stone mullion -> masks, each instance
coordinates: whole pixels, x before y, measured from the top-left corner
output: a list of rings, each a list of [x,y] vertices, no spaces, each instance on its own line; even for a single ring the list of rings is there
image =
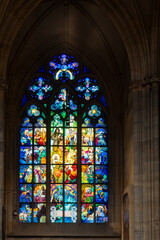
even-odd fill
[[[160,148],[160,131],[159,133],[160,125],[159,127],[160,121],[159,117],[160,107],[159,90],[158,81],[157,84],[153,84],[153,86],[151,90],[151,125],[152,129],[151,142],[151,163],[152,179],[151,178],[152,189],[152,235],[151,239],[159,239],[160,233],[160,207],[159,203],[160,195],[160,181],[159,183],[160,175],[160,171],[159,173],[160,165],[160,160],[159,162],[160,156],[159,157],[160,153],[159,154]]]

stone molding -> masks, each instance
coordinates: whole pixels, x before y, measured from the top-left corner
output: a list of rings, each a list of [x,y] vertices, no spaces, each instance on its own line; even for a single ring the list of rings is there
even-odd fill
[[[160,86],[160,76],[155,76],[151,77],[150,78],[148,77],[144,78],[144,80],[140,81],[142,80],[135,80],[131,81],[130,86],[129,85],[130,90],[137,91],[141,91],[142,89],[156,87]]]

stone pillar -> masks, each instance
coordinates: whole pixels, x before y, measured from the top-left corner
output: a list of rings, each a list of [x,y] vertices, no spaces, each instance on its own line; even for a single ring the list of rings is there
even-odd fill
[[[134,220],[135,224],[134,239],[139,240],[155,240],[159,239],[160,233],[159,222],[159,218],[160,186],[159,181],[160,177],[159,168],[160,170],[159,153],[159,113],[160,109],[159,102],[159,78],[151,78],[149,79],[145,79],[143,82],[139,81],[132,82],[133,106],[133,118],[134,146]]]
[[[2,225],[2,218],[4,202],[4,97],[5,85],[0,79],[0,239],[2,239],[2,234],[3,230]]]

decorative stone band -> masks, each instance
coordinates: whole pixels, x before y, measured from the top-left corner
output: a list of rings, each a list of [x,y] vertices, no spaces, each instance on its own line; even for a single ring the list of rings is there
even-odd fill
[[[145,88],[149,88],[156,87],[160,86],[160,76],[154,76],[152,77],[147,77],[143,80],[142,81],[138,80],[133,80],[131,83],[129,89],[130,87],[130,90],[136,91],[140,91]]]

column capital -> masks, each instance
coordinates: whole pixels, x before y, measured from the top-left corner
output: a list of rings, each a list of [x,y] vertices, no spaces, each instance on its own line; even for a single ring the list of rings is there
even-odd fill
[[[158,87],[160,84],[160,76],[156,75],[150,77],[148,76],[146,77],[142,80],[132,80],[130,84],[130,90],[137,91],[141,91],[143,89],[147,88]]]

